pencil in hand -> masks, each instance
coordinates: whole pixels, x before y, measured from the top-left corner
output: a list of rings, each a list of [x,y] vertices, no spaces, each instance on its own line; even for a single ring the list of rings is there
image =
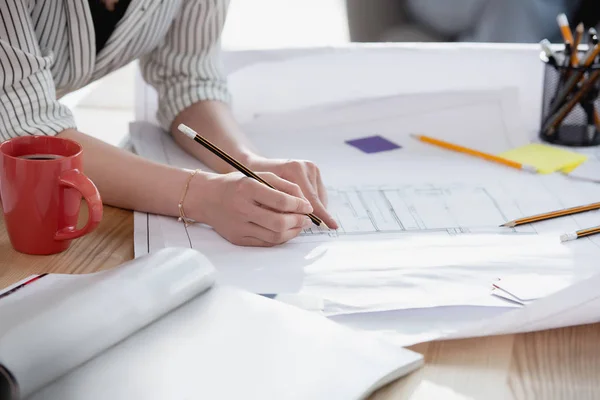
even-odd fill
[[[184,124],[180,124],[177,129],[188,137],[205,147],[208,150],[220,158],[241,173],[248,177],[258,181],[272,189],[277,190],[277,189],[254,173],[248,168],[238,161],[216,146],[200,135],[192,129]],[[312,213],[307,215],[310,220],[316,225],[327,229],[331,229],[318,217]]]

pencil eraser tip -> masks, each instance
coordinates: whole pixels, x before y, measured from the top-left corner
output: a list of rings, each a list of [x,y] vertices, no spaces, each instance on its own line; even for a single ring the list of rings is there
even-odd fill
[[[577,239],[577,234],[571,233],[567,234],[564,234],[560,236],[561,243],[562,242],[569,241]]]
[[[559,25],[564,26],[568,26],[568,19],[566,15],[567,14],[562,13],[557,16],[557,20],[559,24]]]
[[[193,139],[195,138],[196,134],[196,132],[187,126],[183,124],[180,124],[178,127],[179,131],[180,131],[190,138]]]

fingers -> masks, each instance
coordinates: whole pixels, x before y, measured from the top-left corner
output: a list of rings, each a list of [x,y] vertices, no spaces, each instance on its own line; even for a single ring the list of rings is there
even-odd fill
[[[288,194],[292,196],[300,198],[308,201],[304,195],[300,187],[296,184],[287,180],[281,178],[277,175],[272,173],[260,173],[261,177],[266,181],[272,185],[278,190]]]
[[[283,233],[291,229],[307,227],[312,223],[308,217],[302,214],[288,213],[281,213],[255,205],[251,205],[251,208],[248,212],[248,221],[277,233]]]
[[[274,190],[261,183],[251,179],[244,180],[247,186],[246,190],[251,191],[250,198],[256,202],[271,209],[279,212],[303,214],[308,214],[313,212],[313,208],[309,202],[303,198],[301,190],[296,185],[286,181],[269,172],[260,176],[276,188],[278,190]],[[296,193],[296,195],[290,194],[291,193]]]
[[[296,179],[306,198],[312,205],[314,209],[314,213],[325,222],[326,225],[332,229],[338,229],[338,225],[334,219],[329,213],[326,208],[321,201],[320,197],[318,194],[318,190],[311,182],[306,174],[299,174]]]
[[[332,229],[338,229],[339,227],[335,220],[327,210],[328,201],[328,197],[327,190],[322,180],[320,171],[315,165],[313,175],[314,177],[312,181],[313,186],[316,190],[320,201],[323,207],[324,212],[323,216],[319,215],[328,226]]]
[[[249,223],[246,230],[246,236],[254,238],[261,241],[266,243],[271,246],[273,246],[285,243],[289,241],[297,236],[302,232],[303,227],[298,227],[281,232],[275,232],[255,224]]]
[[[246,236],[238,238],[225,238],[232,243],[239,246],[252,247],[273,247],[274,244],[266,242],[257,238],[249,236]]]
[[[239,246],[256,247],[271,247],[285,243],[296,237],[302,232],[303,228],[302,226],[296,227],[280,232],[273,231],[251,222],[246,222],[243,227],[235,231],[230,235],[224,237],[232,243]]]
[[[328,196],[326,188],[322,180],[320,171],[317,167],[316,172],[316,181],[315,186],[317,189],[318,195],[322,203],[326,208],[328,204]]]

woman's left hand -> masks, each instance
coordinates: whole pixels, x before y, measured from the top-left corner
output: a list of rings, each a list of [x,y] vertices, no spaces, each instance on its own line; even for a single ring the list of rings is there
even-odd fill
[[[322,181],[320,172],[317,166],[310,161],[296,160],[268,159],[260,157],[251,161],[248,167],[255,172],[271,172],[277,175],[281,178],[298,185],[304,196],[311,204],[314,210],[314,214],[323,220],[328,227],[332,229],[338,229],[338,225],[327,209],[327,191]]]

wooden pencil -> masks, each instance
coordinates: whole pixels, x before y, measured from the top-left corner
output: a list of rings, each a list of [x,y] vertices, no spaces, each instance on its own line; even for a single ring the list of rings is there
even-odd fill
[[[557,22],[559,26],[564,42],[569,44],[572,45],[574,40],[572,34],[570,26],[568,20],[568,18],[565,13],[562,13],[557,16]]]
[[[600,209],[600,202],[579,206],[553,211],[522,218],[507,222],[499,226],[506,227],[514,227],[520,225],[536,222],[547,220],[559,217],[571,215],[594,210]]]
[[[523,164],[498,156],[462,146],[447,142],[434,138],[423,135],[419,135],[413,134],[412,137],[420,141],[434,145],[443,148],[477,157],[513,168],[533,172],[537,172],[535,167]]]
[[[244,165],[235,159],[190,128],[184,124],[180,124],[178,127],[179,131],[203,146],[217,156],[234,168],[246,176],[254,179],[275,190],[278,190]],[[315,225],[325,227],[323,228],[330,229],[319,217],[311,213],[307,215]]]
[[[595,227],[583,229],[578,231],[561,235],[560,239],[561,239],[562,242],[574,240],[584,237],[600,233],[600,226],[595,226]]]
[[[582,40],[584,33],[584,25],[583,23],[579,23],[576,28],[576,34],[572,48],[570,60],[571,66],[576,67],[579,65],[578,50],[580,44]]]

